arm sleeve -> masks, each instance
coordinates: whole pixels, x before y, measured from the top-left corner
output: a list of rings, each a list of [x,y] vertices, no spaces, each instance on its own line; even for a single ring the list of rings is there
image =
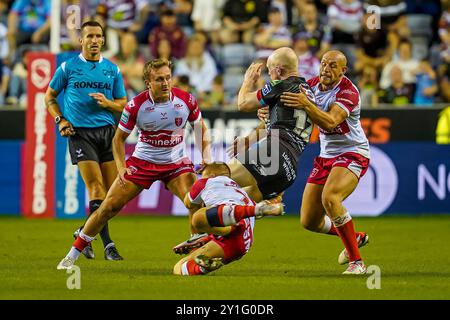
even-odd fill
[[[270,94],[273,88],[272,84],[268,83],[266,83],[263,88],[257,91],[257,98],[260,104],[260,107],[264,107],[270,104],[271,95]]]
[[[119,68],[117,66],[117,75],[115,78],[113,92],[113,98],[115,99],[119,99],[125,97],[126,97],[126,93],[123,80],[122,73],[121,73]]]
[[[197,101],[192,94],[190,94],[188,99],[188,103],[187,104],[190,110],[190,112],[188,118],[188,120],[192,126],[193,124],[193,123],[201,119],[201,114]]]
[[[348,117],[352,111],[358,106],[359,102],[359,94],[357,90],[353,88],[348,88],[350,89],[345,89],[340,91],[336,94],[336,98],[335,103],[347,112]]]
[[[208,179],[202,178],[198,180],[197,180],[191,188],[191,189],[188,195],[189,195],[189,200],[192,202],[190,203],[199,204],[203,201],[201,197],[202,193],[205,188]]]
[[[49,85],[52,89],[59,93],[67,86],[67,75],[65,70],[66,66],[65,62],[59,67],[58,67]]]
[[[121,116],[118,127],[123,131],[129,133],[131,133],[136,123],[138,109],[140,109],[135,104],[134,99],[133,99],[128,102],[128,103],[124,109]]]

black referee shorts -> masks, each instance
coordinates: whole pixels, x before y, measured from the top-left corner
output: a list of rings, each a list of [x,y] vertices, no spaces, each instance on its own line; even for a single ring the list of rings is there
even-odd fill
[[[112,149],[112,140],[117,129],[114,125],[95,128],[82,128],[78,127],[74,129],[76,133],[68,138],[69,148],[72,164],[77,164],[78,162],[90,160],[100,163],[106,162],[114,160]]]
[[[284,191],[294,183],[297,175],[297,165],[301,153],[293,151],[289,144],[281,139],[277,139],[272,142],[271,136],[268,136],[253,145],[243,153],[236,156],[237,160],[250,172],[257,182],[258,187],[262,194],[264,199],[269,199],[274,197]]]

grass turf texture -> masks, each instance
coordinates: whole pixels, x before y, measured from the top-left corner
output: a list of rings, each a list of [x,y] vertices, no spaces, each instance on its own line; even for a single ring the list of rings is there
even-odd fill
[[[342,248],[339,237],[312,233],[300,228],[298,217],[265,218],[256,222],[254,245],[246,256],[207,276],[195,277],[180,277],[171,275],[172,266],[180,259],[170,250],[175,245],[188,237],[187,217],[118,217],[110,222],[111,234],[125,260],[117,262],[104,261],[101,240],[94,241],[95,260],[88,260],[81,256],[77,263],[81,270],[81,290],[68,290],[65,283],[70,275],[63,270],[56,270],[56,266],[69,249],[73,239],[71,235],[81,221],[71,220],[27,220],[22,218],[0,217],[0,280],[0,299],[177,299],[189,300],[196,299],[423,299],[450,299],[450,258],[448,247],[450,240],[450,216],[355,218],[357,229],[367,231],[370,236],[370,244],[361,250],[367,265],[378,265],[381,269],[381,289],[368,290],[366,283],[369,275],[358,277],[340,275],[346,266],[337,265],[337,257]]]

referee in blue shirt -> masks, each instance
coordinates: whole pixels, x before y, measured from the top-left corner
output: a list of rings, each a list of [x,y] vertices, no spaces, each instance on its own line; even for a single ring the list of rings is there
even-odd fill
[[[104,31],[101,25],[95,21],[88,21],[82,25],[80,42],[82,50],[79,55],[61,64],[50,83],[45,96],[45,101],[49,112],[54,118],[62,137],[67,137],[72,163],[78,165],[79,170],[89,194],[89,210],[91,214],[97,209],[105,198],[107,191],[117,176],[117,171],[112,152],[112,140],[115,133],[115,120],[113,112],[121,112],[127,103],[127,99],[122,77],[119,68],[114,64],[101,56],[101,50],[105,42]],[[123,260],[118,252],[114,243],[109,236],[108,225],[100,233],[105,249],[105,260]],[[63,108],[59,107],[56,99],[61,90],[65,90]],[[94,259],[93,247],[88,247],[82,251],[87,258]],[[79,232],[80,228],[75,233]]]

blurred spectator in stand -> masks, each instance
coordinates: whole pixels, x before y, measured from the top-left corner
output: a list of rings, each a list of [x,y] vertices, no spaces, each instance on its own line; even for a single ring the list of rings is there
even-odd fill
[[[332,30],[332,34],[333,44],[354,44],[354,34],[359,32],[361,29],[361,20],[364,13],[362,5],[359,0],[335,0],[328,8],[327,14],[328,18],[328,23]]]
[[[195,94],[195,90],[191,87],[190,83],[190,79],[188,75],[181,75],[177,76],[174,76],[173,79],[173,86],[178,88],[184,91],[188,92],[192,94]]]
[[[284,46],[292,46],[292,36],[290,31],[287,26],[283,24],[283,20],[282,15],[278,7],[270,7],[268,14],[268,24],[261,24],[254,38],[254,43],[256,47],[256,58],[266,60],[274,50]]]
[[[299,71],[299,75],[307,80],[308,80],[319,75],[320,63],[319,59],[314,55],[312,53],[309,47],[308,42],[308,34],[299,32],[294,38],[294,43],[293,48],[297,55],[299,59],[298,67]]]
[[[226,107],[224,84],[222,75],[216,75],[213,80],[212,87],[210,91],[205,94],[199,96],[201,101],[200,105],[202,109],[210,109],[212,108],[217,109],[221,109]]]
[[[27,44],[31,43],[36,44],[41,44],[48,43],[49,39],[50,23],[50,0],[15,0],[8,16],[8,32],[9,50],[10,54],[9,59],[9,63],[14,63],[14,55],[16,48],[23,44]]]
[[[210,53],[205,48],[207,38],[202,34],[196,33],[189,39],[186,56],[178,61],[175,65],[174,75],[188,75],[190,80],[190,85],[200,94],[211,90],[213,79],[218,73],[216,65],[214,60]]]
[[[331,45],[332,37],[331,31],[325,19],[318,16],[317,8],[314,4],[310,3],[306,3],[303,7],[301,13],[300,22],[294,29],[294,36],[300,32],[308,34],[308,44],[311,50],[315,56],[321,59],[323,53],[329,50]]]
[[[405,83],[403,79],[403,73],[402,69],[398,66],[393,66],[390,70],[390,86],[381,92],[381,101],[384,103],[392,104],[395,106],[407,106],[413,103],[414,89],[413,85]]]
[[[5,26],[7,25],[8,15],[10,10],[11,4],[11,0],[0,0],[0,23],[4,24]]]
[[[390,85],[390,79],[391,69],[395,66],[399,67],[402,71],[404,82],[408,84],[414,84],[416,81],[416,71],[419,67],[419,61],[412,57],[412,44],[409,40],[403,39],[400,43],[398,47],[398,58],[394,57],[394,59],[385,66],[381,74],[380,85],[382,89],[388,88]]]
[[[379,91],[378,78],[377,70],[374,67],[368,66],[362,70],[362,74],[358,82],[358,87],[360,91],[361,101],[361,105],[363,108],[368,107],[376,107],[379,102],[378,95]]]
[[[226,44],[231,43],[245,43],[250,44],[252,43],[254,34],[259,23],[266,20],[266,10],[267,8],[262,0],[227,0],[223,9],[223,26],[220,34],[222,43]]]
[[[124,83],[128,97],[133,97],[141,92],[146,88],[142,78],[143,70],[145,62],[143,56],[139,53],[137,39],[133,33],[124,33],[121,38],[120,49],[119,53],[112,60],[119,68],[123,76]]]
[[[106,25],[111,28],[118,30],[119,33],[128,32],[137,32],[142,28],[143,24],[141,13],[146,11],[144,9],[148,4],[146,0],[100,0],[99,6],[97,8],[97,14],[106,20]]]
[[[440,112],[436,129],[436,143],[439,144],[450,144],[450,107],[447,107]]]
[[[161,40],[166,40],[170,43],[171,53],[172,56],[178,59],[183,58],[186,52],[186,47],[187,43],[185,35],[181,27],[177,25],[176,21],[176,17],[173,11],[168,9],[161,13],[161,25],[157,27],[152,30],[149,36],[149,43],[151,52],[153,57],[157,57],[159,44]]]
[[[280,10],[282,17],[282,23],[283,25],[292,26],[293,20],[293,0],[273,0],[270,2],[270,6],[278,8]]]
[[[443,11],[439,21],[439,25],[438,32],[441,43],[441,50],[444,51],[450,48],[450,1],[448,1],[448,4],[443,5],[443,7],[444,11]]]
[[[439,65],[440,87],[441,95],[444,102],[450,102],[450,50],[446,50],[448,51],[442,56],[442,60],[443,60],[440,66]]]
[[[361,74],[365,67],[374,67],[378,74],[381,73],[383,67],[391,60],[392,54],[391,50],[389,48],[387,38],[387,31],[384,29],[379,29],[372,26],[370,22],[374,17],[370,13],[363,16],[362,30],[356,35],[357,41],[356,61],[354,67],[354,71]]]
[[[200,32],[207,34],[208,38],[215,44],[219,43],[220,39],[221,19],[221,12],[226,0],[194,0],[192,13],[191,18],[194,24],[195,31]]]
[[[8,87],[10,76],[10,69],[4,64],[2,59],[0,59],[0,108],[4,106],[6,103],[5,99],[8,91]]]
[[[193,9],[193,5],[192,1],[188,0],[173,0],[173,4],[171,7],[175,14],[177,19],[177,24],[182,27],[185,31],[186,34],[186,30],[192,30],[192,26],[193,24],[191,18],[191,14]]]
[[[414,104],[422,106],[432,106],[434,102],[436,93],[438,92],[438,87],[436,77],[436,72],[432,68],[428,60],[426,58],[420,62],[419,67],[416,71],[416,86],[414,98]]]
[[[10,105],[19,105],[24,108],[26,107],[27,81],[27,65],[28,61],[27,54],[27,49],[20,53],[21,61],[17,62],[12,69],[9,85],[8,92],[8,96],[5,102]]]
[[[159,43],[157,49],[157,56],[156,54],[155,58],[163,58],[172,62],[173,64],[176,59],[172,56],[172,54],[170,42],[166,39],[161,39]]]

